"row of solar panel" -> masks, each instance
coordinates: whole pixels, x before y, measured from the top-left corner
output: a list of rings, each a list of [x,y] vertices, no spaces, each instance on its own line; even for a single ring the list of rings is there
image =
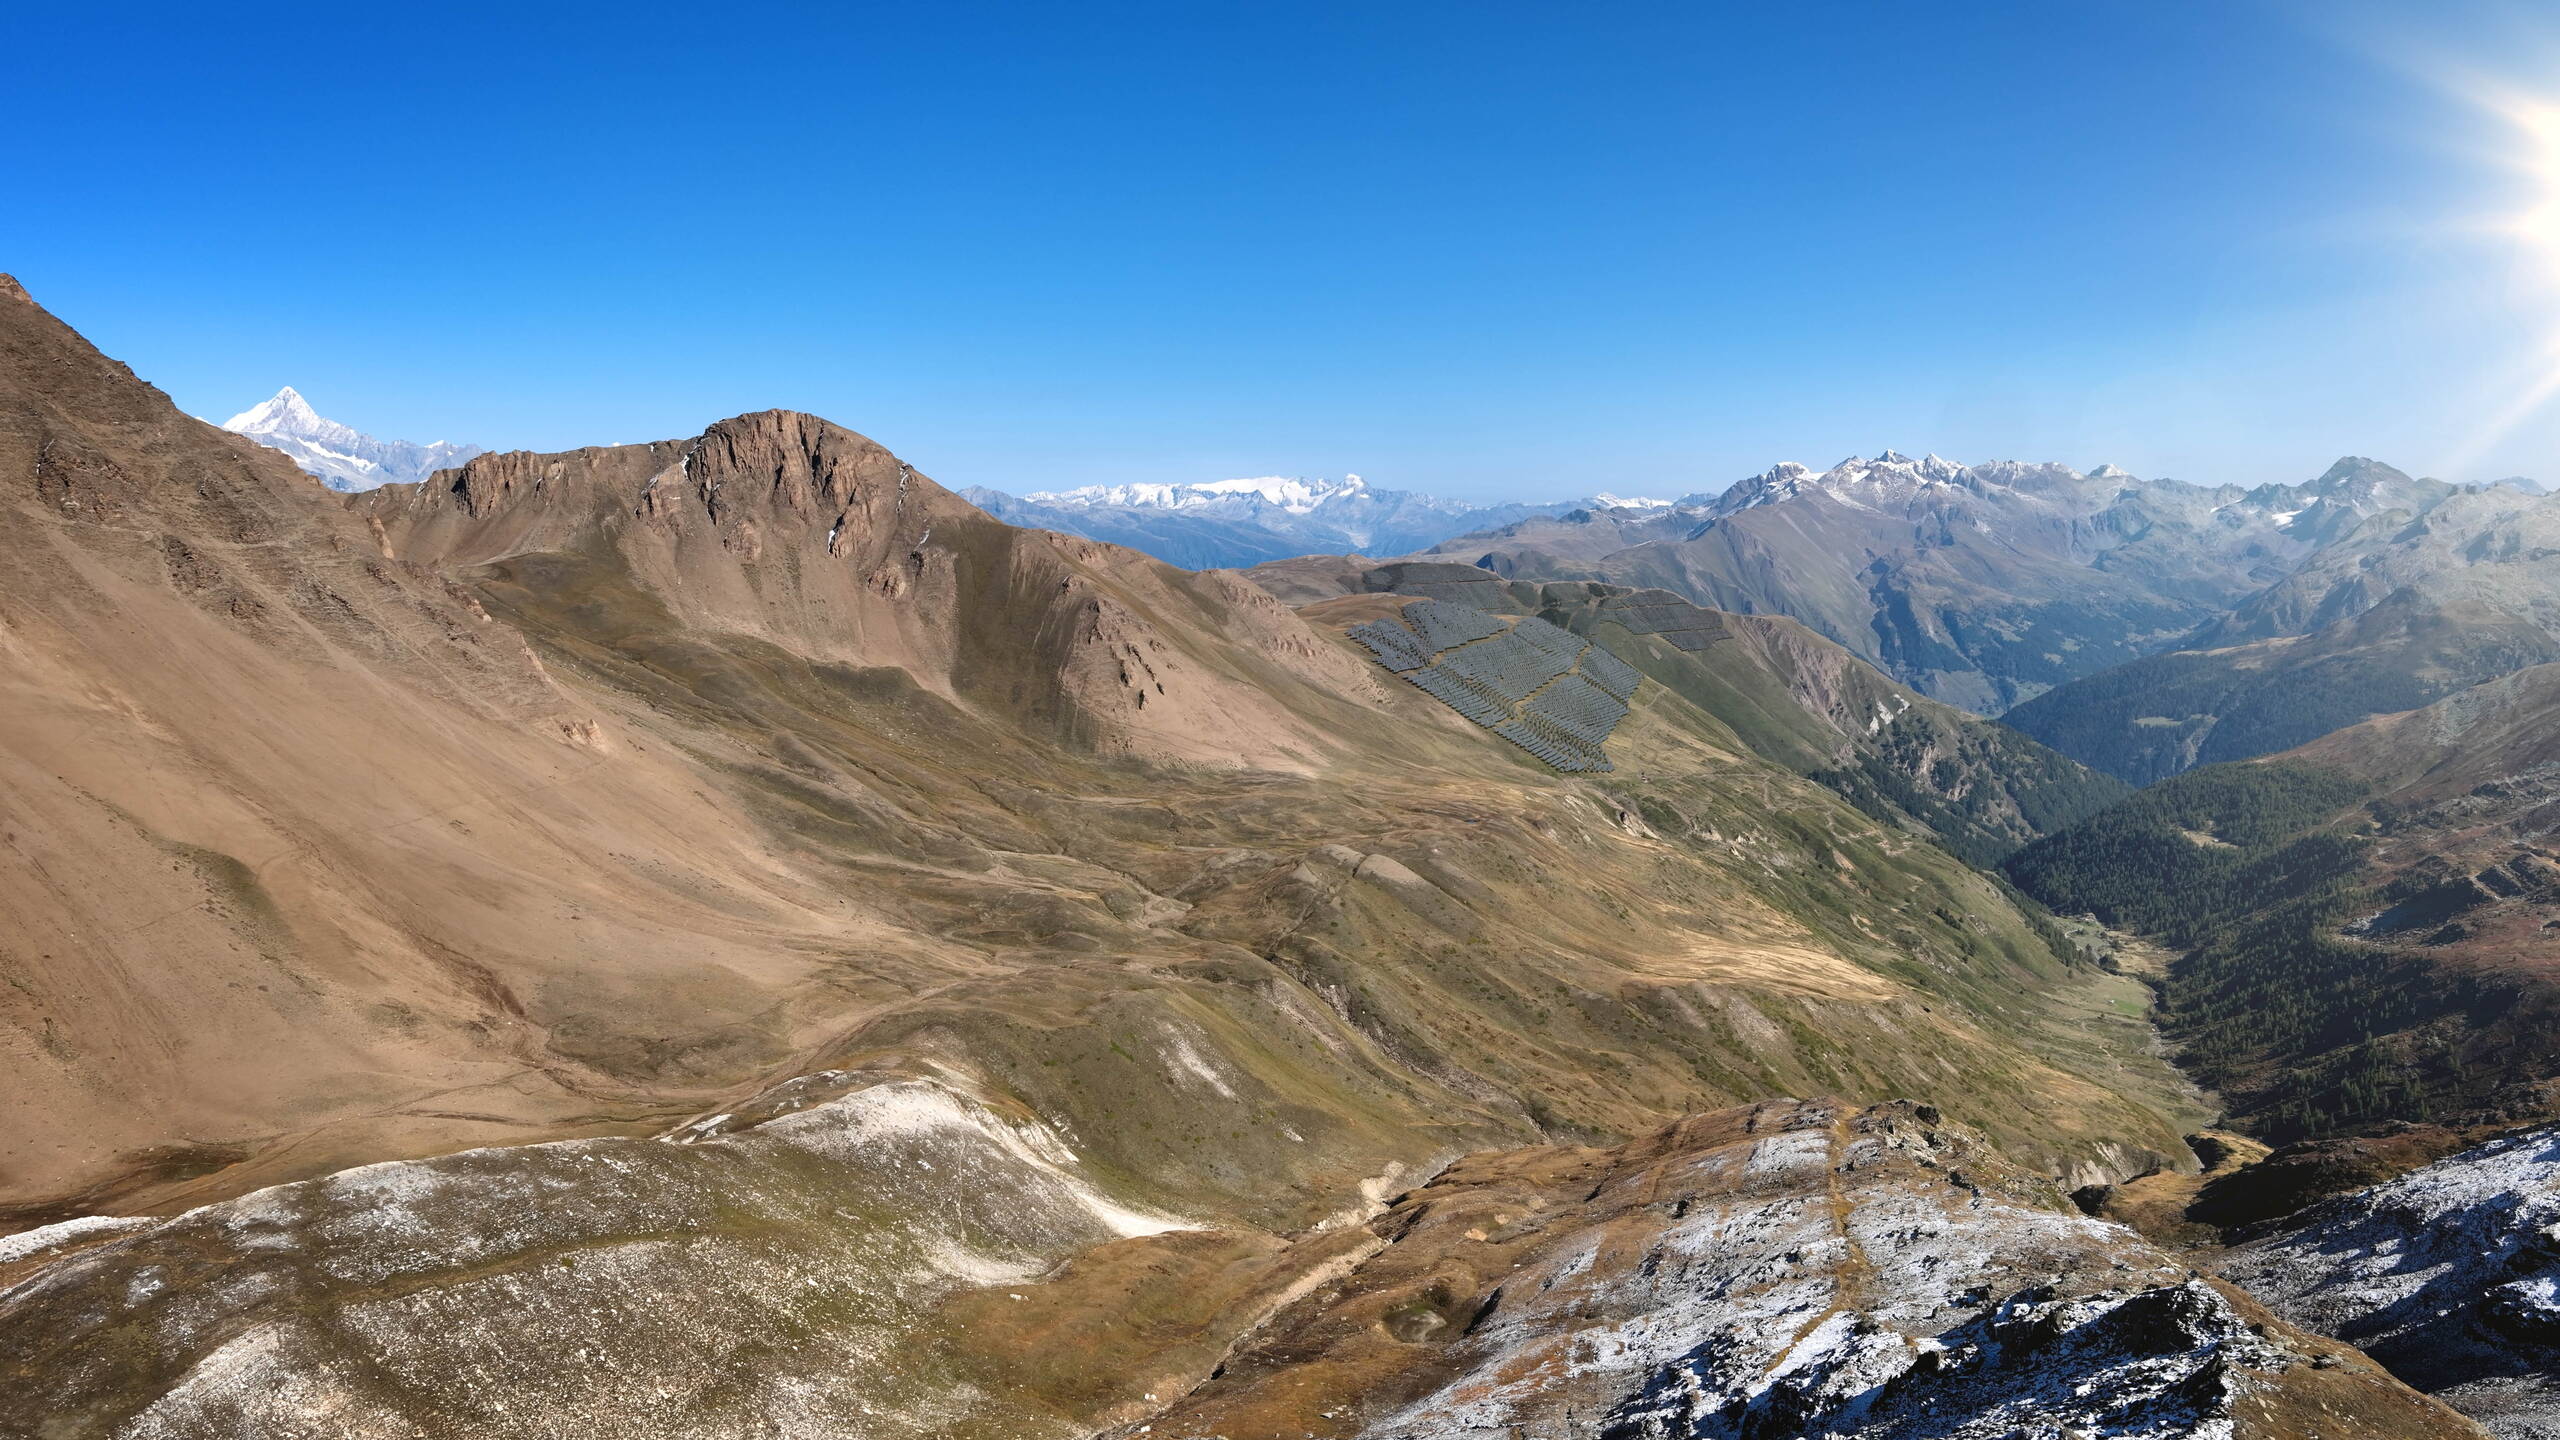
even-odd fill
[[[1603,616],[1634,633],[1650,634],[1695,628],[1708,620],[1707,612],[1685,603],[1635,606],[1604,606],[1601,612]]]
[[[1502,621],[1482,611],[1437,600],[1423,599],[1411,602],[1402,612],[1405,622],[1419,633],[1426,647],[1436,653],[1496,634],[1504,628]]]
[[[1641,676],[1630,666],[1583,638],[1532,616],[1508,625],[1484,613],[1430,598],[1408,603],[1401,615],[1356,626],[1348,632],[1388,668],[1458,712],[1562,772],[1587,773],[1613,769],[1602,746],[1626,713]]]
[[[1530,617],[1517,621],[1513,627],[1514,634],[1541,651],[1570,657],[1577,655],[1588,645],[1588,641],[1541,619]]]
[[[1349,629],[1346,633],[1370,650],[1380,664],[1393,671],[1403,673],[1419,669],[1431,663],[1432,653],[1421,638],[1399,621],[1390,618],[1367,622]]]
[[[1622,702],[1630,701],[1642,678],[1639,672],[1617,656],[1596,644],[1591,644],[1580,654],[1579,671],[1595,685]]]
[[[1628,713],[1628,705],[1577,674],[1562,677],[1536,696],[1521,710],[1524,717],[1554,728],[1559,733],[1599,748]]]
[[[1561,772],[1572,773],[1608,772],[1614,768],[1603,753],[1596,749],[1566,742],[1561,743],[1526,720],[1513,720],[1491,728],[1493,732]]]
[[[1515,704],[1571,669],[1576,656],[1541,648],[1515,629],[1511,633],[1490,637],[1437,656],[1434,669],[1450,670],[1474,681],[1499,698]]]
[[[1495,727],[1512,718],[1513,708],[1472,680],[1452,672],[1445,666],[1435,666],[1406,673],[1404,678],[1449,706],[1463,717],[1488,728]]]

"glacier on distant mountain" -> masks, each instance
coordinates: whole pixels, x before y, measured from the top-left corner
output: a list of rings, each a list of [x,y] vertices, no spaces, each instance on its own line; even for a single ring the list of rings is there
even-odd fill
[[[370,490],[385,484],[418,481],[441,469],[452,468],[485,451],[480,446],[439,441],[424,445],[406,441],[378,439],[318,415],[295,389],[287,385],[270,399],[225,421],[222,428],[282,452],[332,490],[351,492]]]

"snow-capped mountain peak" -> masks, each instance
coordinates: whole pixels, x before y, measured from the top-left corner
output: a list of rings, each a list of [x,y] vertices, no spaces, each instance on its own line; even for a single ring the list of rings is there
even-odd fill
[[[225,429],[244,434],[286,434],[306,438],[351,438],[357,433],[348,427],[323,420],[293,386],[285,386],[270,399],[223,422]]]
[[[286,454],[301,468],[335,491],[363,491],[385,484],[422,480],[439,469],[451,468],[484,451],[479,446],[438,441],[428,445],[396,440],[378,440],[344,424],[321,417],[295,388],[286,385],[267,401],[233,416],[221,427]]]
[[[1121,542],[1187,567],[1245,566],[1294,555],[1356,552],[1380,557],[1415,553],[1457,535],[1590,509],[1670,510],[1685,502],[1609,495],[1550,502],[1476,502],[1372,486],[1357,473],[1336,479],[1268,476],[1197,482],[1144,482],[1098,485],[1012,495],[978,486],[963,492],[974,504],[1009,522]]]
[[[1358,474],[1348,474],[1341,480],[1272,476],[1227,479],[1207,482],[1146,483],[1086,486],[1068,490],[1030,493],[1020,498],[1036,504],[1076,508],[1127,507],[1186,509],[1232,502],[1270,506],[1298,515],[1308,514],[1329,503],[1366,492],[1366,484]]]

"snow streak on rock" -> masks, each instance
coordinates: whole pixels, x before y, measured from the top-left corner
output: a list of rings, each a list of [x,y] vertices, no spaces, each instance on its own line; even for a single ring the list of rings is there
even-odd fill
[[[2296,1324],[2358,1344],[2405,1378],[2479,1417],[2495,1433],[2520,1438],[2560,1434],[2560,1125],[2501,1138],[2384,1184],[2315,1206],[2283,1233],[2244,1246],[2221,1268]]]

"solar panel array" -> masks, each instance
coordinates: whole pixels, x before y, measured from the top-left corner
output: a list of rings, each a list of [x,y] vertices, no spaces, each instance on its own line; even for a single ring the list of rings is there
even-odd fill
[[[1603,746],[1627,712],[1641,676],[1617,657],[1581,638],[1533,616],[1510,622],[1471,608],[1427,598],[1411,601],[1400,615],[1355,626],[1348,633],[1372,652],[1379,663],[1458,712],[1560,771],[1574,773],[1612,770]]]
[[[1582,658],[1579,670],[1583,676],[1604,691],[1622,701],[1630,700],[1642,677],[1631,665],[1604,649],[1594,644]]]
[[[1640,603],[1603,602],[1602,615],[1634,633],[1657,635],[1680,650],[1695,652],[1706,650],[1726,634],[1720,613],[1677,600],[1655,601],[1648,594],[1630,598]]]

